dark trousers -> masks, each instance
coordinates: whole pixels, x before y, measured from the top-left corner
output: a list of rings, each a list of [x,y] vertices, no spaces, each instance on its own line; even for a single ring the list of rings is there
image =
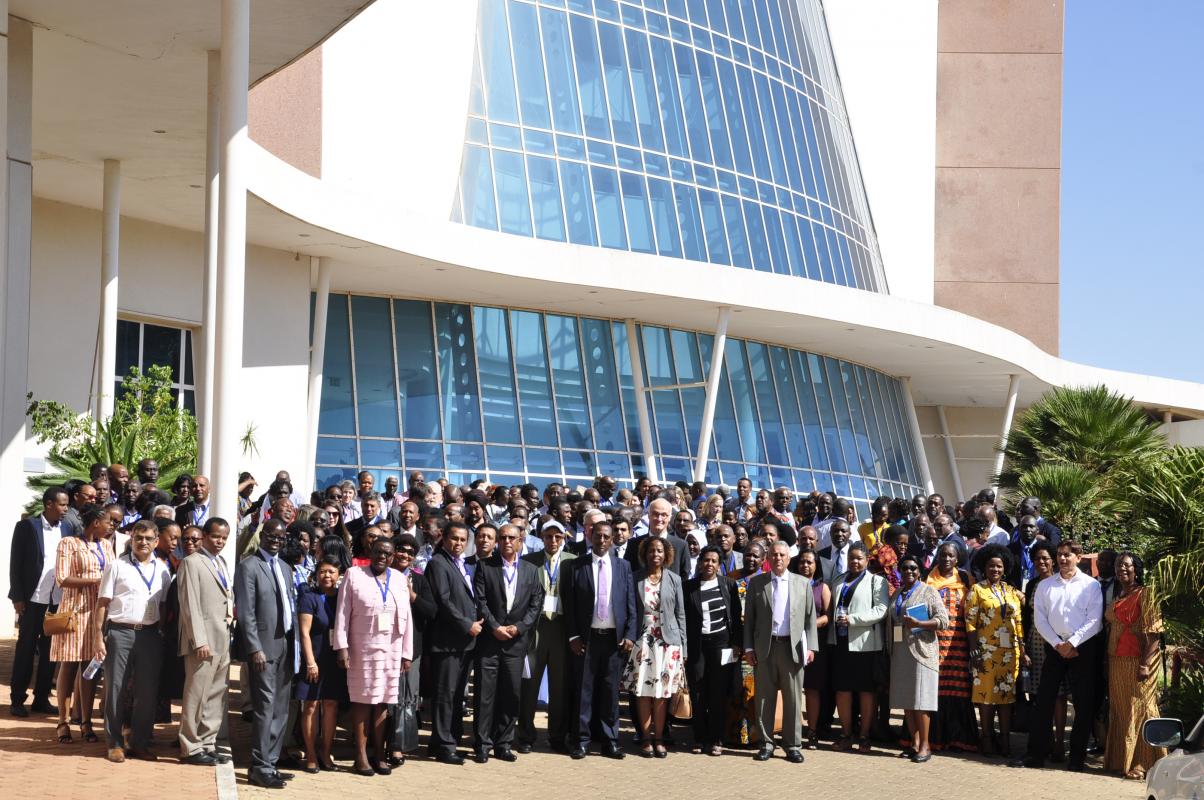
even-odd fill
[[[1088,741],[1091,734],[1100,691],[1098,661],[1102,658],[1103,636],[1098,634],[1080,644],[1077,657],[1065,659],[1051,646],[1043,642],[1046,658],[1034,708],[1027,747],[1027,757],[1044,760],[1050,749],[1054,711],[1059,687],[1065,676],[1069,675],[1075,714],[1069,744],[1068,767],[1082,766],[1085,760]]]
[[[106,656],[104,663],[105,685],[105,729],[109,747],[145,750],[150,747],[157,707],[163,654],[162,637],[157,627],[146,627],[136,630],[111,623],[105,640]],[[128,720],[131,729],[129,741],[124,740],[122,729]]]
[[[736,664],[721,665],[721,653],[728,643],[727,632],[701,638],[697,657],[702,661],[701,670],[691,670],[691,692],[693,711],[693,726],[695,742],[705,748],[723,743],[727,702],[735,686],[734,672]]]
[[[268,660],[265,669],[260,673],[248,661],[249,683],[252,712],[252,764],[250,771],[265,775],[274,774],[284,743],[284,734],[288,717],[294,667],[293,653],[289,645],[277,658]]]
[[[570,726],[568,714],[569,698],[569,654],[565,621],[563,616],[550,620],[541,615],[536,627],[535,646],[529,653],[530,677],[522,682],[518,736],[520,743],[533,745],[536,738],[534,719],[542,677],[546,668],[548,677],[548,740],[553,747],[566,745]]]
[[[11,677],[11,704],[16,705],[24,704],[31,679],[34,683],[33,699],[37,703],[48,702],[54,679],[53,664],[50,659],[50,637],[43,633],[43,620],[50,607],[46,604],[27,602],[24,613],[20,616]],[[36,679],[34,669],[35,657],[37,662]]]
[[[463,734],[463,706],[469,669],[473,662],[467,653],[447,652],[432,652],[427,656],[435,687],[432,714],[432,730],[429,747],[433,755],[455,752]]]
[[[581,746],[588,747],[592,737],[590,723],[596,723],[599,736],[611,744],[618,744],[619,700],[619,683],[626,656],[619,650],[615,630],[603,630],[596,633],[591,631],[585,654],[572,657],[572,664],[577,704],[576,725],[573,734]]]
[[[476,660],[476,682],[474,700],[474,747],[479,752],[497,749],[510,749],[514,741],[522,687],[522,675],[526,652],[525,647],[516,646],[479,656]]]

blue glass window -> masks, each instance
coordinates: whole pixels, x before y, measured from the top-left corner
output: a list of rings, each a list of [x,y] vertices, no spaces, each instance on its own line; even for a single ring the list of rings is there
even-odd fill
[[[399,437],[397,399],[392,358],[387,345],[392,339],[389,302],[386,298],[354,296],[351,303],[352,313],[358,429],[360,436]]]
[[[459,304],[437,303],[435,307],[436,334],[439,358],[440,389],[444,427],[448,438],[454,440],[481,441],[481,424],[475,365],[474,344],[470,306]]]
[[[531,215],[527,192],[527,180],[523,157],[520,153],[495,150],[493,158],[497,182],[497,190],[502,232],[531,236]]]
[[[673,47],[676,63],[679,86],[684,106],[685,122],[691,153],[694,160],[706,163],[711,161],[711,152],[708,136],[706,112],[704,106],[692,48],[678,44]]]
[[[361,457],[358,463],[380,467],[398,469],[402,466],[401,455],[401,442],[397,440],[369,439],[360,439],[360,445]]]
[[[659,254],[675,257],[681,257],[681,244],[679,236],[677,219],[668,182],[652,178],[648,178],[648,185],[652,208],[654,228],[656,235]]]
[[[564,13],[541,7],[540,14],[544,55],[546,61],[553,125],[557,131],[576,134],[581,133],[581,121],[574,76],[566,17]]]
[[[317,463],[333,465],[356,466],[360,463],[357,455],[356,446],[357,440],[353,438],[339,438],[322,436],[318,438]]]
[[[608,450],[625,450],[625,438],[622,408],[619,395],[619,382],[614,357],[614,349],[610,337],[609,323],[602,320],[583,318],[581,324],[585,371],[595,443],[598,448]]]
[[[595,205],[597,212],[599,237],[602,246],[620,249],[627,249],[627,241],[624,229],[624,218],[616,172],[612,169],[595,166],[590,168],[593,182]]]
[[[654,37],[650,40],[658,98],[668,151],[672,156],[689,157],[681,114],[681,107],[675,70],[670,44],[665,40]]]
[[[750,377],[742,341],[730,338],[726,342],[725,355],[724,359],[733,393],[736,420],[739,429],[744,459],[749,462],[765,462],[765,449],[762,441],[759,420],[757,415]]]
[[[540,40],[537,13],[535,7],[515,0],[509,0],[508,5],[516,73],[518,81],[519,107],[523,124],[544,128],[551,128],[547,85],[541,49],[533,44]]]
[[[460,190],[465,218],[471,226],[497,230],[496,208],[489,154],[489,150],[483,147],[465,144],[464,159]]]
[[[570,26],[579,93],[586,135],[609,140],[611,134],[610,130],[595,24],[593,20],[579,15],[570,15]]]
[[[703,373],[698,353],[695,334],[679,330],[670,330],[670,337],[675,372],[679,383],[700,383],[703,379]],[[685,421],[687,452],[694,456],[697,452],[697,445],[700,439],[705,399],[705,389],[701,387],[678,389]]]
[[[757,204],[750,201],[744,201],[743,205],[745,214],[754,266],[758,271],[772,271],[772,263],[762,215]]]
[[[637,252],[656,253],[653,238],[647,198],[644,185],[644,180],[641,176],[628,172],[621,172],[620,177],[624,213],[631,249]]]
[[[403,435],[409,438],[437,439],[441,437],[436,361],[430,303],[410,300],[394,300],[393,305],[399,391]]]
[[[322,393],[319,420],[319,428],[323,433],[334,434],[355,435],[355,412],[351,369],[350,334],[347,296],[331,294],[328,300],[328,318],[323,367]]]
[[[565,202],[568,225],[569,239],[571,243],[593,245],[597,243],[590,188],[586,165],[570,162],[561,161],[560,170]]]
[[[659,451],[665,454],[683,456],[689,454],[678,393],[672,390],[650,391],[653,409],[658,421]],[[667,329],[645,325],[641,329],[646,378],[646,386],[652,387],[673,385],[677,383]]]
[[[745,230],[740,200],[730,195],[721,195],[724,218],[724,224],[731,250],[732,265],[740,267],[752,268],[751,252]]]
[[[515,123],[519,121],[507,20],[505,0],[481,0],[480,47],[488,113],[491,120]]]
[[[705,105],[706,125],[709,132],[714,154],[714,162],[718,167],[730,169],[733,165],[727,130],[724,119],[724,111],[722,94],[713,57],[702,51],[696,52],[702,98]]]
[[[674,183],[673,187],[678,211],[678,223],[681,231],[683,248],[685,257],[692,260],[702,261],[706,260],[706,252],[702,232],[697,196],[693,187],[680,183]]]
[[[487,441],[509,444],[520,444],[518,427],[513,423],[518,415],[506,314],[504,309],[474,306],[473,310],[477,363],[485,437]]]
[[[575,318],[548,314],[546,318],[549,360],[555,397],[559,430],[562,446],[567,452],[576,449],[592,449],[592,438],[580,358],[580,351]]]
[[[723,215],[718,196],[715,192],[699,189],[698,194],[700,199],[702,222],[710,263],[731,264],[726,240]]]
[[[611,119],[615,140],[623,144],[639,145],[636,120],[633,109],[632,97],[621,29],[615,25],[600,23],[599,28],[602,60]]]
[[[564,218],[555,161],[553,159],[528,156],[527,161],[531,187],[531,199],[535,223],[535,234],[539,238],[565,242]]]
[[[512,342],[520,408],[519,418],[525,443],[531,445],[557,446],[558,442],[544,334],[543,315],[534,312],[514,310],[510,312]]]

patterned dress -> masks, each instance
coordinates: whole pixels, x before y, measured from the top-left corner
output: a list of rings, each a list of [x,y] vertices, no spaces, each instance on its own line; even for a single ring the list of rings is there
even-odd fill
[[[659,604],[661,584],[644,581],[644,633],[636,644],[624,670],[621,686],[635,696],[668,699],[685,685],[684,659],[681,646],[667,644],[663,639]]]
[[[975,704],[1002,705],[1015,703],[1018,677],[1020,673],[1020,650],[1023,639],[1023,627],[1021,619],[1022,599],[1014,588],[1004,582],[991,586],[985,579],[971,588],[967,604],[966,621],[966,633],[977,633],[979,647],[983,651],[982,669],[972,668],[973,679],[971,699]]]
[[[756,724],[754,669],[747,661],[742,659],[739,663],[741,688],[739,692],[729,700],[726,728],[726,741],[731,745],[746,746],[752,743],[755,736]],[[749,581],[754,575],[749,575],[736,579],[736,583],[743,616]]]
[[[1145,720],[1159,716],[1157,676],[1162,656],[1157,656],[1151,667],[1151,677],[1143,682],[1137,679],[1137,670],[1143,656],[1140,634],[1156,635],[1162,631],[1162,623],[1156,604],[1146,597],[1144,589],[1138,588],[1126,596],[1113,601],[1104,612],[1108,627],[1109,719],[1104,766],[1106,770],[1124,774],[1130,771],[1143,772],[1151,768],[1158,759],[1166,755],[1166,749],[1150,747],[1140,733]]]
[[[972,706],[968,642],[966,632],[966,598],[969,592],[962,579],[964,574],[957,570],[948,578],[942,576],[937,568],[929,574],[926,582],[939,593],[949,617],[949,628],[937,631],[939,663],[938,712],[931,718],[930,743],[933,748],[977,752],[979,736],[977,723]]]
[[[74,631],[53,635],[51,639],[50,659],[55,662],[89,662],[94,656],[94,645],[92,633],[92,615],[97,605],[99,582],[105,565],[111,562],[115,556],[112,544],[106,539],[90,543],[81,538],[65,537],[59,541],[56,554],[56,581],[61,585],[66,578],[95,579],[97,583],[82,587],[64,587],[58,612],[72,612],[76,621],[76,627]]]

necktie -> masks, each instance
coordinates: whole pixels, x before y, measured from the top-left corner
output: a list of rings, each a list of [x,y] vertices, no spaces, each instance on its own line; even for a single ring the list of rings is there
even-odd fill
[[[596,598],[594,615],[596,619],[603,621],[609,619],[609,581],[607,575],[607,558],[603,557],[598,560],[598,574],[596,592]]]
[[[282,606],[284,626],[284,631],[287,632],[291,630],[292,624],[292,616],[291,599],[284,581],[282,573],[279,568],[278,559],[274,557],[270,560]]]
[[[836,577],[844,573],[844,550],[838,550],[835,555],[834,570]]]
[[[773,582],[774,586],[773,609],[773,631],[779,630],[786,620],[787,606],[787,591],[784,585],[785,578],[781,577],[774,577]]]
[[[934,551],[929,551],[925,558],[925,569],[931,569],[934,556]]]

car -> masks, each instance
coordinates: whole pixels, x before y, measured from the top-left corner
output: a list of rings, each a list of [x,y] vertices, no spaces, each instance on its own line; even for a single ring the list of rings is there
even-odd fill
[[[1146,797],[1150,800],[1204,800],[1204,715],[1185,738],[1183,721],[1170,718],[1158,718],[1147,720],[1142,727],[1142,735],[1147,744],[1156,747],[1166,747],[1170,752],[1158,761],[1146,774]]]

